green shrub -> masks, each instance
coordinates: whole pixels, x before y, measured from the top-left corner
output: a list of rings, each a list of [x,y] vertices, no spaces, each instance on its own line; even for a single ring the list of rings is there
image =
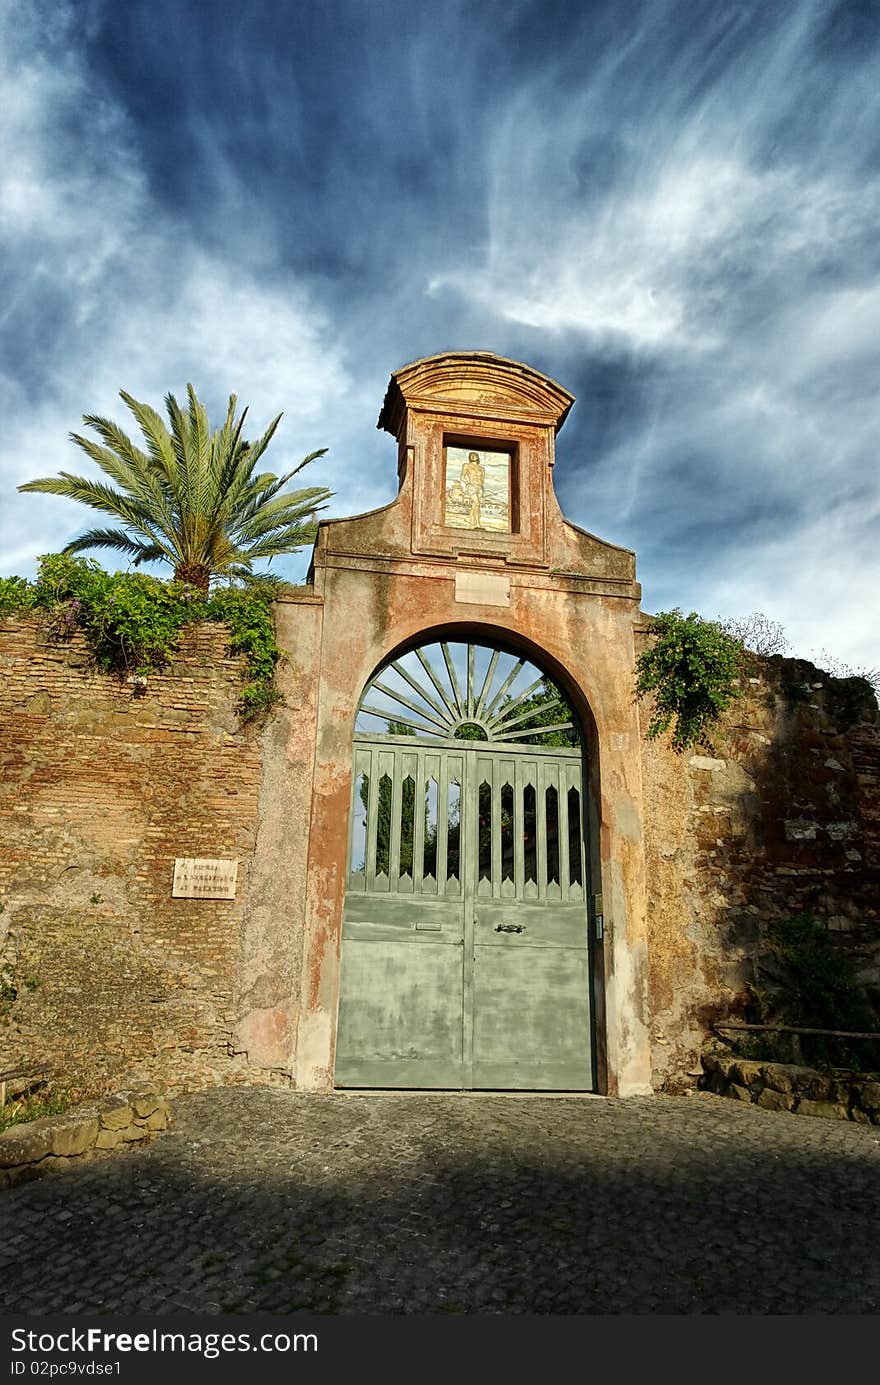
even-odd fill
[[[246,655],[247,663],[247,680],[239,700],[239,711],[245,720],[253,719],[265,714],[283,699],[274,682],[275,670],[282,653],[276,644],[272,604],[277,594],[277,587],[253,585],[241,588],[227,587],[214,591],[205,608],[206,618],[227,624],[230,630],[230,652]]]
[[[758,1021],[801,1027],[864,1033],[878,1031],[878,1019],[850,957],[843,952],[823,922],[806,913],[774,921],[768,928],[767,948],[758,963],[764,984],[751,990]],[[880,1043],[870,1040],[850,1040],[818,1035],[802,1035],[798,1042],[803,1061],[823,1066],[841,1066],[860,1070],[876,1068],[880,1061]],[[783,1051],[792,1041],[784,1035],[768,1035],[766,1041]]]
[[[17,576],[0,578],[0,619],[20,611],[31,609],[35,603],[32,585],[25,579]]]
[[[769,943],[780,970],[776,1009],[780,1022],[796,1026],[857,1031],[873,1031],[876,1018],[850,958],[842,952],[822,922],[807,914],[798,915],[775,921],[769,926]]]
[[[671,746],[679,753],[700,742],[712,750],[709,732],[733,700],[741,695],[739,680],[747,656],[741,643],[715,622],[705,620],[692,611],[686,618],[678,608],[657,615],[651,621],[652,644],[637,658],[635,691],[638,699],[653,693],[654,709],[646,734],[652,740],[672,728]]]
[[[275,637],[272,603],[279,589],[275,584],[220,588],[209,595],[190,585],[136,573],[107,573],[96,561],[65,554],[41,557],[36,579],[9,578],[0,580],[0,617],[19,611],[38,609],[44,611],[49,639],[68,640],[78,629],[84,633],[97,665],[107,672],[142,677],[167,664],[175,652],[183,627],[201,620],[227,624],[230,632],[229,652],[246,656],[246,680],[238,705],[243,719],[251,719],[265,713],[283,699],[274,684],[275,668],[281,656]]]

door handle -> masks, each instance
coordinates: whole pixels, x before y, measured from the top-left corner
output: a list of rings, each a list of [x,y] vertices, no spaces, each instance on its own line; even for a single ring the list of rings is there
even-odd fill
[[[497,933],[507,933],[522,934],[525,930],[524,926],[513,924],[497,924],[494,931]]]

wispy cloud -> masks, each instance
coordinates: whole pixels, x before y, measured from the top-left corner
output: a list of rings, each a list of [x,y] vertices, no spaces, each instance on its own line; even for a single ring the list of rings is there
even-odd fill
[[[676,604],[714,614],[763,609],[786,624],[802,649],[825,647],[858,664],[880,663],[872,596],[880,580],[877,458],[880,220],[880,27],[871,7],[840,0],[750,0],[713,7],[668,0],[574,6],[564,0],[446,0],[437,6],[333,0],[322,6],[187,7],[165,0],[9,8],[0,37],[1,141],[16,154],[0,170],[0,227],[8,267],[0,313],[4,418],[0,571],[23,570],[37,552],[57,547],[83,524],[78,506],[14,493],[15,482],[79,462],[65,437],[86,410],[120,414],[119,386],[155,401],[192,380],[216,412],[234,388],[260,423],[284,408],[277,464],[329,444],[336,513],[363,511],[394,494],[394,447],[373,428],[389,372],[409,359],[448,348],[485,348],[530,361],[576,392],[579,401],[560,439],[556,481],[566,512],[590,529],[637,550],[648,610]]]
[[[0,445],[4,498],[0,523],[0,563],[3,571],[22,571],[41,553],[57,548],[83,526],[88,513],[71,501],[14,494],[16,483],[63,468],[88,472],[90,465],[66,438],[85,412],[109,414],[137,431],[117,396],[120,387],[159,406],[169,388],[180,395],[190,380],[217,415],[232,390],[255,408],[253,426],[260,431],[276,411],[286,412],[275,446],[276,465],[330,442],[329,398],[345,397],[352,388],[329,316],[289,273],[265,271],[259,278],[220,253],[206,251],[188,234],[186,225],[156,208],[139,167],[131,130],[117,107],[95,95],[85,64],[75,60],[75,9],[56,8],[53,34],[35,25],[21,34],[7,18],[0,85],[23,96],[0,109],[0,141],[18,155],[0,168],[0,230],[13,272],[3,315],[6,341],[24,338],[25,351],[7,354],[0,383],[6,425]]]

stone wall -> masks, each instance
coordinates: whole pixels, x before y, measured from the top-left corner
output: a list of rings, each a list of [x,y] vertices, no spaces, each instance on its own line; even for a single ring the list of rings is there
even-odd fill
[[[177,660],[162,674],[151,675],[144,691],[91,668],[82,636],[62,645],[47,643],[37,616],[0,622],[0,978],[0,1069],[39,1060],[65,1076],[85,1074],[104,1091],[135,1076],[162,1078],[177,1088],[230,1079],[244,1064],[233,1052],[243,919],[257,819],[262,750],[257,732],[240,728],[235,706],[240,684],[240,659],[227,657],[225,631],[216,625],[193,627],[185,634]],[[171,899],[172,866],[176,856],[239,858],[239,884],[234,903]]]
[[[714,753],[675,755],[664,741],[644,743],[644,781],[649,919],[649,991],[652,1017],[654,1086],[678,1091],[698,1068],[699,1050],[715,1018],[742,1013],[747,983],[756,980],[755,961],[770,919],[806,911],[821,919],[853,956],[866,983],[880,989],[880,726],[876,701],[857,681],[836,679],[805,662],[775,657],[757,662],[716,736]]]
[[[280,679],[288,701],[262,732],[241,727],[236,710],[241,662],[226,655],[224,630],[212,624],[188,630],[175,663],[141,690],[92,669],[80,637],[64,645],[47,643],[37,617],[7,619],[0,634],[0,1069],[41,1062],[67,1078],[83,1075],[104,1091],[142,1077],[165,1080],[173,1090],[227,1080],[289,1081],[293,1070],[306,894],[306,847],[316,745],[315,666],[321,599],[311,594],[279,605],[279,631],[289,654]],[[701,1046],[715,1019],[741,1013],[767,923],[778,916],[806,910],[825,920],[872,986],[880,988],[880,729],[875,701],[807,664],[773,658],[759,664],[717,736],[715,752],[677,756],[664,743],[644,743],[642,765],[649,906],[648,977],[654,1086],[674,1090],[693,1082]],[[171,899],[172,867],[176,856],[236,857],[241,865],[234,903]]]
[[[167,1128],[171,1114],[169,1103],[157,1084],[142,1081],[135,1088],[108,1095],[91,1104],[80,1106],[63,1114],[45,1117],[10,1127],[0,1134],[0,1190],[46,1175],[66,1171],[72,1164],[122,1146],[142,1145]]]
[[[840,1072],[828,1073],[798,1065],[761,1062],[706,1054],[702,1059],[703,1075],[699,1085],[704,1090],[742,1102],[755,1104],[764,1109],[838,1120],[851,1120],[857,1123],[880,1125],[880,1082],[855,1073]]]

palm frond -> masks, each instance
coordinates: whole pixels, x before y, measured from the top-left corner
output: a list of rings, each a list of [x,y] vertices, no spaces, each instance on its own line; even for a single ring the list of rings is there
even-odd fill
[[[211,436],[206,409],[198,399],[192,384],[187,383],[188,404],[189,440],[192,457],[195,484],[194,507],[199,515],[207,515],[213,509],[212,476],[210,465],[211,449]]]
[[[305,457],[300,462],[289,475],[292,476],[296,474],[306,466],[327,453],[328,448],[321,448],[312,452]]]
[[[230,394],[228,404],[227,415],[222,428],[216,431],[212,438],[211,451],[211,468],[218,487],[218,494],[222,496],[225,493],[220,481],[229,458],[234,459],[247,409],[244,410],[239,420],[235,421],[235,410],[237,403],[237,395]]]
[[[94,548],[111,548],[133,557],[136,565],[146,561],[172,558],[167,549],[157,544],[144,543],[133,537],[123,529],[93,529],[84,532],[65,546],[64,553],[72,553]]]
[[[120,396],[136,419],[147,443],[148,451],[152,465],[161,477],[172,494],[176,496],[178,480],[176,460],[171,438],[161,416],[147,404],[139,401],[122,389]]]
[[[287,580],[277,573],[266,570],[255,572],[248,567],[242,565],[238,565],[229,568],[224,575],[250,585],[264,585],[276,587],[283,587],[289,584]]]
[[[39,492],[57,495],[76,500],[115,515],[128,523],[136,525],[148,518],[148,513],[135,497],[127,496],[100,482],[62,472],[56,477],[44,478],[24,483],[17,488],[21,491]]]
[[[142,563],[152,561],[160,561],[165,560],[175,563],[176,561],[173,555],[170,555],[167,550],[158,545],[145,544],[139,554],[134,557],[134,566],[138,566]]]
[[[148,511],[161,518],[162,527],[166,529],[173,528],[173,516],[166,497],[146,457],[141,465],[128,461],[111,447],[102,446],[93,440],[71,432],[70,439],[113,480]],[[90,418],[85,421],[110,427],[107,420]],[[121,434],[125,442],[131,448],[130,440]]]
[[[95,415],[85,415],[82,422],[97,432],[106,446],[118,455],[131,469],[136,471],[149,469],[150,459],[146,453],[136,446],[122,428],[111,420]],[[71,434],[72,439],[76,440],[77,435]]]
[[[301,467],[297,467],[280,477],[274,477],[266,473],[254,478],[240,504],[241,518],[245,519],[270,502],[297,473]],[[330,492],[323,487],[299,489],[288,494],[292,497],[324,491],[329,497]]]
[[[268,535],[257,541],[246,550],[248,559],[252,561],[258,558],[278,556],[294,552],[306,544],[313,541],[317,530],[317,520],[291,525],[286,528]]]
[[[185,415],[174,395],[169,392],[164,399],[167,414],[171,423],[170,437],[181,481],[185,481],[186,467],[186,459],[184,442],[186,433]]]
[[[256,443],[249,445],[248,458],[251,471],[265,451],[275,432],[283,414],[279,413],[271,422],[264,433]]]
[[[318,508],[324,509],[331,496],[325,488],[311,488],[287,495],[281,495],[259,507],[234,526],[232,531],[239,543],[255,540],[273,529],[286,527],[303,522],[311,517]]]

